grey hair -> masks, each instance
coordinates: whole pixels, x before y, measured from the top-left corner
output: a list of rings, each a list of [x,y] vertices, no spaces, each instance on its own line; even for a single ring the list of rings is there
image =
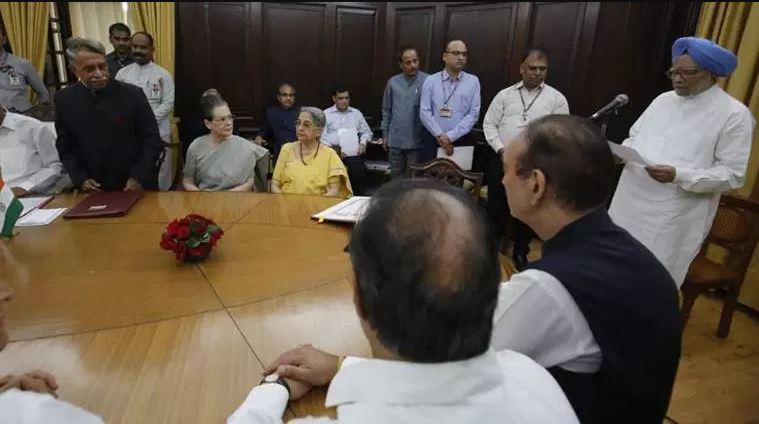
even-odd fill
[[[70,37],[65,44],[65,52],[67,57],[70,62],[73,62],[78,51],[82,50],[103,55],[106,55],[104,45],[98,41],[90,39],[78,37]]]
[[[326,125],[326,116],[322,110],[315,107],[305,106],[300,108],[299,112],[305,112],[310,114],[314,122],[314,125],[319,128],[324,128]]]
[[[221,96],[217,89],[213,88],[210,88],[202,92],[201,97],[202,98],[211,95],[221,97]]]

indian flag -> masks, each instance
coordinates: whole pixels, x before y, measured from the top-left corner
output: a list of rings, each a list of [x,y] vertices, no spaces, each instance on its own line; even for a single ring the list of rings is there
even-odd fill
[[[5,237],[9,238],[13,236],[13,230],[16,222],[22,213],[23,207],[20,201],[16,199],[10,187],[6,185],[0,177],[0,237]]]

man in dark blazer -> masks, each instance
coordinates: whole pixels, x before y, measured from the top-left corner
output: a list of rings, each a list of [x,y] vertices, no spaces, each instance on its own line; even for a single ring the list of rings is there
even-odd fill
[[[61,160],[75,187],[85,191],[153,190],[157,188],[157,172],[163,147],[155,118],[146,97],[140,88],[111,79],[108,70],[104,48],[100,42],[79,38],[72,38],[66,42],[66,54],[75,73],[80,81],[60,91],[56,97],[56,115],[57,147]]]

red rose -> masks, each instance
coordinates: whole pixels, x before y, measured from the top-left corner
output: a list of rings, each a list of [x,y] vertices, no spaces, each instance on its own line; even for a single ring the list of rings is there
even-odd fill
[[[188,239],[191,234],[189,228],[185,226],[184,226],[179,229],[177,238],[180,240],[184,240]]]
[[[207,244],[202,244],[194,248],[189,249],[188,251],[188,255],[195,256],[205,256],[209,254],[210,252],[210,246]]]
[[[176,219],[167,225],[167,233],[170,237],[174,237],[177,235],[179,228],[179,224],[177,220]]]
[[[196,222],[194,229],[195,234],[200,235],[204,234],[205,233],[207,229],[207,225],[205,223],[201,222]]]
[[[182,261],[186,257],[187,251],[187,247],[183,244],[179,243],[181,244],[177,244],[175,251],[175,256],[177,260]]]

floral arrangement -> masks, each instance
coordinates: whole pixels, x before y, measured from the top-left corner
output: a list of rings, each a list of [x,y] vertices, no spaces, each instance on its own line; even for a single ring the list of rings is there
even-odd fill
[[[174,252],[176,259],[180,261],[191,262],[199,262],[207,258],[213,248],[224,233],[222,229],[215,223],[209,219],[197,214],[190,214],[179,220],[175,219],[169,223],[165,232],[161,235],[160,248]]]

